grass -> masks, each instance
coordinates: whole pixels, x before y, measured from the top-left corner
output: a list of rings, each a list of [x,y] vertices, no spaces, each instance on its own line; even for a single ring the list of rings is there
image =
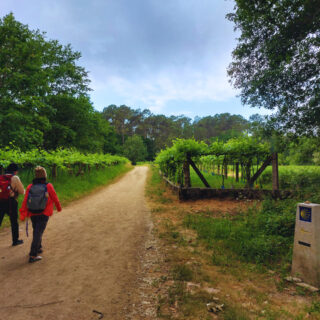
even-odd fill
[[[218,314],[217,319],[241,320],[252,319],[290,319],[301,320],[306,318],[320,319],[319,294],[314,295],[298,289],[284,280],[290,271],[296,204],[304,199],[319,203],[320,197],[316,193],[302,194],[300,199],[290,199],[282,201],[276,201],[269,199],[245,209],[225,212],[221,208],[223,201],[216,205],[213,200],[193,201],[181,203],[165,186],[155,166],[149,179],[146,192],[152,204],[151,208],[156,230],[165,253],[164,262],[169,271],[166,275],[171,284],[166,295],[159,296],[158,316],[163,319],[210,319],[214,318],[206,309],[206,304],[212,301],[212,296],[203,291],[203,287],[214,287],[222,290],[216,295],[224,305],[224,311]],[[199,283],[201,287],[190,293],[187,288],[187,282]]]
[[[119,164],[119,165],[107,167],[103,169],[91,169],[90,172],[85,172],[80,176],[70,175],[67,171],[59,170],[55,180],[48,178],[47,181],[53,184],[61,204],[64,206],[73,200],[78,199],[92,192],[101,186],[105,186],[113,182],[116,178],[121,176],[133,168],[128,164]],[[21,169],[18,174],[25,188],[32,182],[33,177],[32,172]],[[9,226],[9,219],[6,214],[2,226]],[[24,197],[20,195],[18,199],[20,209],[23,198]]]
[[[240,259],[246,262],[261,263],[271,266],[291,260],[292,247],[294,232],[295,214],[295,210],[290,210],[292,207],[292,201],[277,202],[272,200],[265,200],[260,208],[255,207],[251,208],[246,212],[233,217],[221,218],[213,218],[205,214],[195,215],[187,215],[184,220],[185,226],[196,230],[199,238],[204,240],[218,255],[213,254],[213,262],[219,265],[223,264],[228,265],[232,260],[232,256],[236,255]],[[225,254],[219,254],[219,250]],[[226,255],[229,250],[232,253]]]
[[[279,166],[279,185],[281,190],[301,191],[305,192],[319,190],[320,180],[320,166]],[[235,173],[232,170],[232,166],[229,166],[228,178],[223,178],[223,176],[212,171],[202,170],[203,175],[211,187],[219,189],[223,187],[227,189],[237,188],[241,189],[245,187],[245,181],[240,178],[240,182],[236,182],[234,177]],[[272,167],[269,165],[255,183],[255,188],[271,190],[272,188]],[[203,183],[194,170],[190,166],[190,175],[192,187],[205,187]]]
[[[202,171],[202,173],[205,178],[209,184],[211,188],[216,188],[221,189],[222,185],[227,189],[236,188],[234,189],[240,188],[244,188],[245,184],[246,183],[242,181],[238,182],[235,181],[235,178],[231,177],[226,178],[228,179],[223,178],[223,176],[216,174],[212,175],[212,173]],[[192,167],[190,167],[190,171],[191,185],[193,187],[205,187],[203,183]]]
[[[291,165],[289,166],[279,166],[279,181],[280,189],[301,191],[299,190],[310,190],[319,189],[320,181],[320,166],[295,166]],[[271,185],[272,177],[272,167],[268,167],[262,174],[260,179],[262,184],[267,185]]]

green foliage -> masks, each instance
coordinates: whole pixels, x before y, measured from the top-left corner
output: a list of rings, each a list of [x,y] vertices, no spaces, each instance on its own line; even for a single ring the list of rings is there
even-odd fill
[[[137,135],[135,135],[131,137],[128,137],[123,146],[123,152],[124,156],[131,160],[132,164],[136,164],[139,161],[143,161],[146,159],[147,155],[147,149],[141,137]]]
[[[215,139],[226,141],[232,138],[242,136],[249,126],[249,122],[240,115],[232,115],[228,113],[223,113],[221,114],[217,114],[213,116],[209,116],[201,118],[196,118],[193,125],[194,129],[194,135],[195,139],[199,140],[203,140],[208,143],[212,140]]]
[[[205,215],[191,215],[187,216],[184,222],[187,227],[192,228],[196,230],[200,239],[204,239],[208,244],[214,247],[219,244],[223,248],[229,250],[245,261],[272,265],[285,259],[289,259],[288,252],[291,254],[294,233],[295,215],[296,210],[294,201],[281,201],[265,200],[261,209],[254,208],[247,211],[247,212],[232,219],[228,218],[219,219],[210,217]]]
[[[188,156],[193,157],[199,157],[207,152],[208,146],[203,142],[198,142],[193,139],[177,139],[173,141],[173,147],[161,151],[156,157],[155,161],[159,166],[161,171],[172,181],[177,182],[181,182],[182,164],[186,161]]]
[[[320,111],[319,107],[320,97],[319,85],[320,75],[320,58],[319,54],[320,42],[320,13],[318,0],[254,0],[250,1],[236,0],[235,11],[227,16],[235,25],[240,34],[237,47],[233,52],[233,62],[229,68],[229,74],[232,78],[235,87],[241,89],[241,96],[243,103],[258,107],[262,107],[279,110],[273,118],[279,128],[292,129],[297,133],[319,134],[320,124]]]
[[[281,189],[290,190],[315,190],[319,189],[320,181],[320,166],[279,166],[279,183]],[[268,167],[262,174],[260,179],[262,184],[266,185],[272,183],[272,168]]]
[[[0,135],[0,148],[7,146],[12,142],[23,151],[29,150],[33,148],[56,149],[58,146],[68,148],[73,147],[86,152],[115,152],[115,134],[113,129],[94,109],[88,95],[89,90],[88,85],[89,81],[86,70],[77,64],[81,56],[80,52],[73,51],[70,45],[63,46],[58,41],[46,39],[45,33],[35,30],[30,30],[28,26],[16,21],[12,13],[0,19],[0,124],[1,128]]]
[[[161,151],[158,155],[155,161],[159,166],[162,172],[172,181],[177,182],[181,182],[182,165],[190,156],[195,161],[203,168],[207,168],[214,165],[223,165],[232,164],[239,162],[241,166],[246,166],[246,170],[250,173],[253,162],[258,164],[264,160],[270,153],[270,146],[266,143],[260,143],[255,139],[251,137],[232,138],[226,142],[218,141],[213,142],[209,147],[203,142],[199,142],[192,139],[185,140],[183,139],[177,139],[173,141],[173,147]]]
[[[116,165],[122,163],[126,163],[128,160],[124,157],[107,154],[84,154],[72,149],[58,149],[50,152],[43,150],[33,149],[26,152],[22,152],[18,149],[11,149],[8,147],[4,149],[0,149],[0,166],[5,169],[11,162],[15,162],[21,167],[29,168],[38,165],[40,165],[51,168],[55,167],[64,169],[75,170],[74,173],[81,172],[82,166],[87,166],[106,167]]]
[[[319,138],[315,138],[301,137],[297,139],[290,139],[290,137],[285,137],[281,140],[285,140],[286,146],[283,151],[282,158],[282,164],[295,165],[310,165],[314,164],[319,165],[320,163],[317,159],[317,150],[319,150],[319,145],[320,141]]]

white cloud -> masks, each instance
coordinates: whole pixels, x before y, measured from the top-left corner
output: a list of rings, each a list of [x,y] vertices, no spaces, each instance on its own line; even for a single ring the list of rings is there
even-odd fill
[[[95,91],[104,92],[106,97],[112,92],[119,96],[123,97],[123,103],[136,107],[140,106],[145,107],[156,113],[160,113],[168,102],[177,100],[190,102],[199,100],[218,101],[225,101],[233,97],[238,93],[230,86],[226,73],[226,64],[218,68],[214,66],[202,72],[188,68],[167,69],[154,74],[147,73],[138,75],[131,79],[128,79],[119,75],[108,75],[106,71],[100,74],[99,78],[93,78],[91,87]],[[106,101],[107,104],[112,102]]]

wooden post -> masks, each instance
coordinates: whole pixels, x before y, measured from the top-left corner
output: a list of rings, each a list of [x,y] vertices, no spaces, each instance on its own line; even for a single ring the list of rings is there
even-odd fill
[[[269,164],[270,165],[271,161],[272,162],[273,157],[272,155],[270,156],[266,159],[262,165],[252,177],[250,181],[250,185],[254,185],[253,184],[258,178]]]
[[[191,187],[190,170],[189,162],[187,161],[185,161],[183,165],[184,182],[184,186],[185,188],[189,188]]]
[[[239,162],[237,162],[236,165],[236,182],[239,182]]]
[[[228,166],[227,161],[224,165],[224,173],[226,180],[228,177]]]
[[[251,188],[250,182],[251,172],[250,173],[251,169],[251,162],[248,162],[246,165],[245,169],[246,179],[246,186],[247,188]]]
[[[279,189],[279,180],[278,163],[278,155],[277,153],[273,153],[272,156],[272,187],[273,191],[278,191]]]
[[[206,187],[210,188],[210,186],[202,174],[196,166],[192,159],[189,156],[188,160],[190,164],[195,171],[198,175],[199,177]]]

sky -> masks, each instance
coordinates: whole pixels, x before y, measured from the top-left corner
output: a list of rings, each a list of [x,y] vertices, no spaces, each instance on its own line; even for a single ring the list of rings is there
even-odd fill
[[[55,39],[65,45],[70,43],[73,49],[81,52],[82,56],[79,62],[89,73],[91,91],[90,96],[96,110],[101,110],[111,104],[120,105],[125,104],[135,109],[150,109],[154,114],[177,115],[182,114],[191,118],[198,116],[202,117],[226,112],[243,115],[246,119],[253,113],[268,114],[265,110],[242,105],[239,96],[239,91],[232,88],[227,75],[227,68],[232,60],[231,52],[236,46],[238,34],[233,30],[233,24],[225,18],[226,14],[233,11],[234,0],[57,0],[53,1],[43,0],[0,0],[0,17],[12,12],[17,20],[28,25],[30,29],[38,29],[47,33],[47,39]]]

